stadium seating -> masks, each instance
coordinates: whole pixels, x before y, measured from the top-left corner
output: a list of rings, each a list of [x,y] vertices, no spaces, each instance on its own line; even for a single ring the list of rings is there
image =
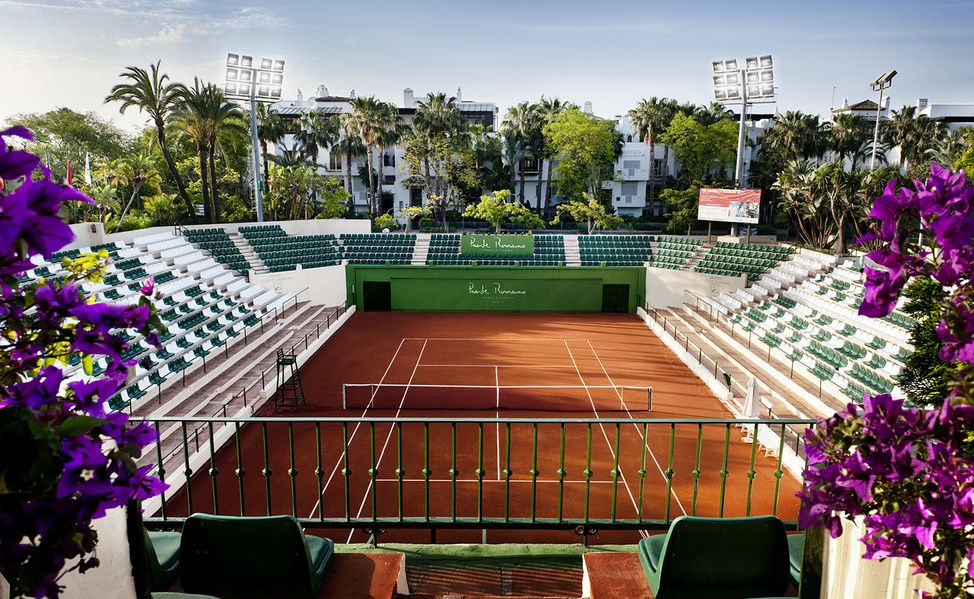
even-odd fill
[[[299,265],[303,268],[314,268],[337,265],[341,263],[340,249],[334,235],[288,235],[279,225],[265,225],[261,226],[240,227],[238,231],[247,241],[270,272],[277,272],[293,270]]]
[[[497,255],[493,256],[488,255],[473,257],[460,255],[460,234],[451,234],[435,233],[431,235],[427,259],[427,265],[468,265],[473,264],[489,266],[563,266],[565,261],[564,238],[560,235],[534,235],[534,254],[530,257],[520,257],[514,258]]]
[[[97,300],[119,303],[136,303],[146,280],[151,277],[156,281],[156,307],[166,328],[158,348],[150,344],[134,330],[116,331],[130,344],[122,358],[136,362],[125,388],[109,399],[109,407],[118,410],[128,408],[133,402],[147,397],[150,391],[176,379],[176,375],[196,366],[207,354],[239,336],[245,327],[257,324],[261,316],[283,302],[284,296],[249,283],[197,249],[184,238],[166,233],[137,237],[129,244],[120,242],[65,251],[53,256],[51,262],[40,262],[23,276],[24,282],[61,277],[61,258],[72,258],[103,249],[108,251],[113,261],[101,282],[82,282],[83,289]],[[79,358],[70,361],[66,370],[69,378],[85,377]],[[101,358],[93,361],[90,374],[97,376],[104,372],[108,360]]]
[[[388,233],[346,233],[340,235],[342,258],[349,264],[408,264],[412,261],[412,257],[416,240],[416,234]]]
[[[797,373],[806,372],[811,381],[827,390],[838,390],[843,400],[861,401],[864,393],[885,393],[893,390],[896,377],[910,353],[909,335],[912,319],[897,310],[890,318],[878,320],[860,316],[857,310],[863,296],[857,268],[847,263],[799,278],[778,288],[773,287],[781,282],[781,267],[765,276],[751,289],[719,296],[711,305],[726,313],[734,324],[768,347],[779,350],[804,369],[796,368]],[[762,296],[758,289],[770,292]]]
[[[192,243],[205,250],[215,259],[229,268],[245,274],[251,267],[224,229],[220,228],[208,228],[206,229],[183,229],[183,235]]]
[[[777,266],[782,260],[786,260],[793,252],[792,248],[785,246],[729,243],[730,242],[718,242],[693,270],[698,272],[729,276],[748,275],[749,280],[756,280],[760,275]]]
[[[651,262],[652,266],[677,270],[683,269],[702,245],[702,240],[684,237],[674,237],[670,236],[657,238]]]
[[[653,255],[652,242],[655,238],[649,235],[611,235],[600,234],[596,235],[578,235],[580,261],[582,266],[637,266],[651,261]]]

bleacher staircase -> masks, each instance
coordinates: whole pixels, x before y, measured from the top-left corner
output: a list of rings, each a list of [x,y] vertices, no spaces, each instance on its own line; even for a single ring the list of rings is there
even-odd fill
[[[581,266],[580,249],[577,235],[566,235],[564,239],[565,262],[566,266]]]
[[[259,274],[269,272],[269,269],[245,238],[238,233],[233,232],[228,234],[234,245],[249,263],[252,270]]]
[[[425,265],[427,261],[430,244],[430,235],[428,234],[417,234],[417,236],[413,251],[411,265]]]

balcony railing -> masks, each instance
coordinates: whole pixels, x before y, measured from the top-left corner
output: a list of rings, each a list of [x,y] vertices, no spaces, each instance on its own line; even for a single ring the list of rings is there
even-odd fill
[[[374,535],[386,529],[424,529],[434,537],[437,529],[492,529],[573,530],[584,535],[599,530],[664,530],[674,518],[685,513],[721,517],[774,514],[795,527],[797,481],[789,476],[783,462],[797,457],[786,441],[796,437],[815,421],[800,419],[763,420],[613,417],[605,418],[522,418],[491,416],[466,418],[428,417],[158,418],[150,420],[157,430],[176,427],[182,441],[175,461],[166,460],[158,448],[158,475],[174,486],[147,513],[150,526],[180,525],[186,515],[202,511],[233,515],[291,514],[307,527],[366,531]],[[205,428],[206,441],[194,443],[194,432]],[[749,433],[750,443],[737,439],[737,428]]]

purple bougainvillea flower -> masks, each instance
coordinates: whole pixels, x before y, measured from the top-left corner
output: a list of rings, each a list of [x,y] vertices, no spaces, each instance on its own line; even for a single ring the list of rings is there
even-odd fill
[[[12,252],[14,241],[19,238],[26,224],[34,215],[33,211],[28,208],[28,199],[26,195],[16,192],[5,196],[0,196],[0,252],[6,254]]]
[[[40,163],[39,157],[23,150],[12,150],[8,149],[2,137],[18,137],[28,140],[34,140],[33,136],[25,127],[16,126],[0,131],[0,179],[13,180],[22,177],[27,177],[37,168]]]
[[[151,297],[154,291],[155,281],[153,277],[148,278],[140,288],[140,292],[142,295]]]
[[[8,405],[18,405],[35,410],[57,404],[60,385],[63,379],[62,371],[56,367],[50,366],[40,370],[36,377],[23,382],[11,385],[6,388],[5,393],[8,397]]]
[[[59,213],[62,203],[68,201],[79,201],[87,203],[94,202],[73,188],[59,185],[46,179],[26,183],[10,194],[7,198],[20,196],[25,198],[30,214],[22,221],[20,234],[32,253],[42,255],[46,260],[54,252],[62,248],[74,239],[74,235],[69,226],[60,218]]]
[[[868,216],[880,222],[880,226],[878,238],[891,243],[896,237],[897,229],[900,218],[906,213],[917,206],[918,202],[915,192],[907,188],[897,189],[895,181],[891,181],[884,190],[883,194],[877,197]]]

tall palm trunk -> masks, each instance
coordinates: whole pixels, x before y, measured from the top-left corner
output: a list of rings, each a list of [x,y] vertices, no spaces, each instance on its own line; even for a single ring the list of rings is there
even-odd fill
[[[154,121],[156,128],[158,142],[169,170],[176,184],[177,190],[185,205],[190,218],[190,223],[195,217],[195,208],[186,190],[175,164],[174,160],[166,142],[165,125],[163,118],[155,118]]]
[[[269,189],[269,165],[267,157],[268,152],[267,141],[261,138],[260,143],[263,173],[262,173],[264,186],[263,191],[265,194]]]
[[[519,157],[518,164],[518,170],[520,179],[519,188],[519,199],[522,204],[525,203],[525,177],[522,158]]]
[[[374,189],[373,170],[373,153],[372,146],[370,143],[367,147],[366,166],[366,171],[368,202],[371,216],[375,217],[377,214]]]
[[[350,195],[353,193],[352,186],[352,162],[351,147],[346,148],[345,159],[346,173],[345,171],[346,183],[346,190]],[[353,208],[354,206],[354,199],[353,201]]]
[[[668,179],[669,175],[669,165],[668,161],[670,146],[669,148],[669,144],[664,144],[663,171],[663,180],[665,185]],[[659,208],[659,213],[662,215],[663,209],[661,204]],[[654,198],[654,206],[656,205]]]
[[[654,169],[655,163],[655,146],[652,128],[650,128],[646,137],[646,142],[649,147],[649,181],[650,201],[655,202],[656,192],[656,181]]]
[[[551,159],[545,161],[547,168],[545,183],[545,191],[544,210],[546,212],[551,202],[552,182],[552,175],[553,165]]]
[[[215,164],[215,142],[209,146],[209,166],[210,188],[211,199],[213,207],[213,217],[215,222],[220,222],[221,209],[218,192],[216,171]]]
[[[212,207],[210,201],[207,160],[207,150],[203,145],[198,145],[198,150],[200,177],[202,198],[204,209],[204,217],[208,223],[213,223]]]
[[[538,179],[534,186],[534,201],[535,209],[540,213],[542,212],[541,199],[541,178],[544,173],[544,159],[543,161],[539,155],[538,160]]]
[[[116,232],[119,230],[129,209],[134,201],[138,196],[140,191],[143,184],[141,183],[136,183],[133,188],[133,192],[125,206],[119,218],[118,226],[117,224],[116,228]]]

